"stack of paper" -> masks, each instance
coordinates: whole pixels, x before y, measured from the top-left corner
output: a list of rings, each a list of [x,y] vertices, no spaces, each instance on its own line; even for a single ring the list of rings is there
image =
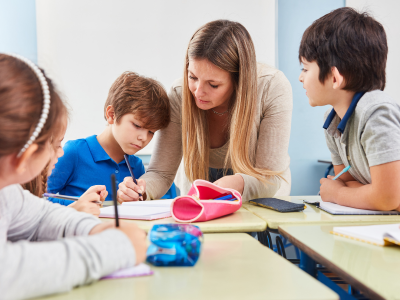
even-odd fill
[[[166,200],[139,201],[131,202],[125,202],[118,206],[118,214],[119,218],[124,219],[151,220],[164,218],[171,217],[170,207],[173,200],[171,198]],[[100,218],[115,218],[115,211],[114,206],[109,206],[100,209]]]
[[[334,227],[332,233],[341,236],[365,242],[373,244],[382,246],[386,245],[395,244],[400,245],[400,224],[391,224],[387,225],[381,225],[363,226],[341,227]]]

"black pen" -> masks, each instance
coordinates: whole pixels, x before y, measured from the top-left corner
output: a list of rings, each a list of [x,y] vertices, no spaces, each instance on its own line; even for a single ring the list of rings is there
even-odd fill
[[[133,173],[131,166],[129,162],[129,156],[126,154],[124,154],[124,156],[128,169],[135,184],[137,185],[137,181]],[[138,193],[140,198],[141,196],[142,198],[142,194],[140,193]]]
[[[113,202],[115,210],[115,217],[116,227],[119,227],[119,219],[118,215],[117,200],[117,191],[116,182],[116,178],[114,174],[111,175],[112,194]]]

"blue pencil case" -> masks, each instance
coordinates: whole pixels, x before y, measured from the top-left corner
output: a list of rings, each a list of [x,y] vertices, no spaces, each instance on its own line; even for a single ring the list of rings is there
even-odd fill
[[[147,251],[147,262],[148,262],[156,266],[194,266],[198,259],[201,251],[201,247],[203,240],[203,235],[199,227],[189,224],[161,224],[159,225],[154,225],[149,234],[149,239],[151,243]]]

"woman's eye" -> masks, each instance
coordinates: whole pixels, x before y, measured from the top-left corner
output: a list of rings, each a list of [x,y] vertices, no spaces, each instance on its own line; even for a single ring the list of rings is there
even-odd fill
[[[218,88],[218,85],[214,85],[210,84],[211,87],[214,88]]]
[[[189,75],[189,79],[194,80],[198,79],[194,77],[192,77],[194,76]]]
[[[153,135],[154,135],[154,132],[150,131],[148,132]]]
[[[302,67],[301,71],[306,72],[307,72],[307,70],[303,68]]]
[[[134,126],[139,129],[142,127],[134,123],[133,124]]]

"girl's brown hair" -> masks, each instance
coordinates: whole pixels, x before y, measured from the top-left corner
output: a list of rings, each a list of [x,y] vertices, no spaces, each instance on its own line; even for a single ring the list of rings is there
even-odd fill
[[[48,170],[49,165],[47,165],[43,171],[35,178],[29,182],[21,185],[24,189],[29,191],[34,195],[41,198],[43,194],[47,192],[47,188]]]
[[[17,155],[31,136],[39,121],[43,106],[43,92],[39,81],[33,70],[26,64],[22,61],[14,57],[4,54],[0,54],[0,146],[0,158],[12,154]],[[49,142],[52,136],[56,136],[62,128],[63,120],[62,116],[66,111],[66,107],[57,93],[50,79],[45,74],[42,70],[49,86],[50,98],[51,103],[47,119],[40,133],[34,142],[39,145],[39,150],[43,149],[44,145]]]
[[[217,20],[206,24],[196,31],[189,43],[186,55],[182,98],[182,137],[184,164],[186,175],[191,182],[197,179],[208,179],[209,169],[209,132],[207,116],[207,112],[198,108],[188,85],[188,67],[190,59],[205,59],[223,70],[228,71],[231,75],[235,90],[230,106],[229,143],[228,152],[225,161],[225,169],[230,160],[234,172],[248,174],[267,184],[267,176],[278,175],[281,173],[255,167],[255,151],[251,150],[251,135],[248,128],[254,124],[257,95],[257,64],[254,46],[250,35],[244,26],[239,23],[226,20]]]

